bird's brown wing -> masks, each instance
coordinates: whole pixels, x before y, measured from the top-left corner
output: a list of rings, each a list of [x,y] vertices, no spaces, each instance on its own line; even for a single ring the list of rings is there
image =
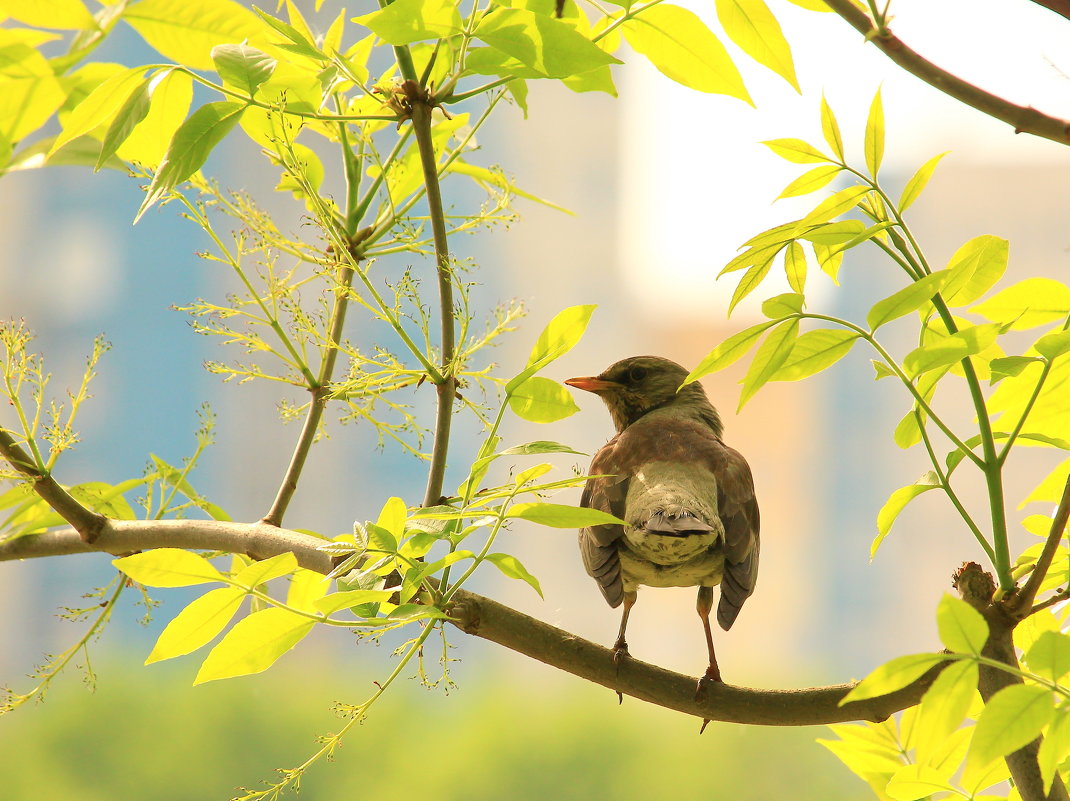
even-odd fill
[[[625,534],[621,525],[605,524],[581,529],[579,533],[579,546],[584,565],[589,575],[595,579],[603,595],[610,606],[615,608],[622,603],[624,595],[617,541]],[[606,512],[624,518],[629,475],[617,473],[614,455],[616,436],[595,455],[590,468],[591,477],[587,480],[581,498],[581,506]]]
[[[725,530],[725,563],[717,614],[718,624],[727,631],[734,622],[747,598],[753,593],[757,579],[760,545],[759,531],[760,521],[751,472],[746,460],[736,451],[721,443],[714,467],[718,490],[718,511]]]

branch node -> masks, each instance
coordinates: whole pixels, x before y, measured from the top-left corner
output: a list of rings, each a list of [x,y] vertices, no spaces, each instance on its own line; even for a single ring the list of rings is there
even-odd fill
[[[989,607],[995,594],[996,585],[992,574],[986,571],[976,562],[969,561],[964,563],[952,574],[952,586],[959,592],[962,599],[976,609],[983,610]]]
[[[467,597],[453,602],[444,610],[454,624],[464,632],[471,635],[477,635],[481,626],[479,603]]]

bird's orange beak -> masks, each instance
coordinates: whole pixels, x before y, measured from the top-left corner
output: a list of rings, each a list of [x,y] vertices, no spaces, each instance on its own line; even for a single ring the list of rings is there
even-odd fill
[[[583,390],[596,393],[617,389],[621,386],[618,383],[600,378],[596,376],[589,376],[587,377],[575,377],[564,381],[565,384]]]

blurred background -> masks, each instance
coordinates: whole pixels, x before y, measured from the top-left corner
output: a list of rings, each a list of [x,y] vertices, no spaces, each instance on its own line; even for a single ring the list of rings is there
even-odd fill
[[[595,373],[621,357],[652,352],[692,366],[723,338],[758,320],[757,301],[725,315],[733,284],[714,277],[744,239],[808,210],[819,196],[771,204],[784,185],[805,169],[784,163],[757,142],[786,136],[821,143],[818,106],[822,91],[836,112],[852,159],[861,164],[862,135],[872,94],[881,85],[888,127],[883,183],[895,193],[929,156],[951,150],[908,218],[933,264],[942,266],[963,242],[984,233],[1012,240],[1006,284],[1030,275],[1068,276],[1070,161],[1064,148],[1025,136],[953,102],[895,68],[837,18],[778,2],[772,5],[792,43],[803,96],[739,57],[755,105],[686,91],[634,57],[615,74],[620,98],[531,83],[529,119],[512,107],[479,135],[478,164],[502,164],[520,187],[571,209],[572,216],[519,200],[521,219],[507,229],[454,241],[456,255],[476,261],[479,302],[518,297],[530,314],[494,356],[505,376],[517,372],[545,321],[568,304],[599,304],[585,340],[547,371],[556,380]],[[57,467],[64,484],[139,476],[151,452],[174,464],[193,450],[197,407],[207,399],[218,416],[218,440],[193,478],[194,486],[238,520],[257,520],[270,504],[299,428],[279,425],[275,388],[221,383],[200,366],[207,358],[227,358],[213,339],[196,336],[174,304],[224,296],[232,276],[194,254],[208,245],[171,205],[130,225],[142,197],[137,181],[121,174],[55,167],[7,175],[0,182],[0,317],[26,318],[58,391],[77,382],[94,335],[103,332],[111,344],[80,420],[81,443]],[[768,385],[737,415],[738,383],[748,360],[704,382],[726,421],[726,438],[752,465],[763,516],[762,580],[732,632],[715,634],[726,681],[761,688],[846,682],[895,655],[937,647],[932,610],[960,562],[984,555],[936,492],[908,506],[874,561],[868,559],[877,512],[893,489],[914,482],[928,467],[923,450],[899,451],[890,432],[910,404],[905,392],[874,382],[868,354],[859,349],[813,381]],[[796,799],[858,798],[869,791],[813,740],[827,729],[781,730],[714,724],[699,738],[697,721],[626,699],[452,630],[454,690],[447,695],[409,680],[387,695],[329,764],[309,773],[301,797],[315,800],[390,793],[473,799],[705,796],[746,801],[790,793]],[[337,729],[332,701],[359,702],[392,668],[392,644],[358,644],[341,632],[317,633],[266,674],[192,688],[198,656],[142,668],[157,633],[192,595],[162,591],[150,625],[138,624],[144,610],[127,602],[91,652],[97,691],[87,692],[76,669],[58,681],[45,702],[0,718],[0,770],[8,799],[221,799],[306,759],[317,735]],[[1037,5],[897,0],[893,28],[912,47],[961,76],[1016,102],[1070,117],[1069,28]],[[374,432],[349,425],[316,445],[286,524],[334,535],[374,516],[390,494],[417,505],[425,483],[423,462],[375,444]],[[33,666],[77,639],[82,629],[53,615],[111,577],[108,557],[86,557],[0,565],[0,683],[25,692]],[[489,570],[472,588],[581,636],[609,645],[619,622],[583,571],[572,533],[516,524],[503,542],[542,582],[545,599]],[[643,590],[628,629],[633,656],[693,675],[704,668],[704,648],[692,590]],[[899,275],[867,248],[850,251],[836,287],[810,264],[808,308],[860,319],[874,301],[899,287]],[[301,230],[301,206],[271,191],[278,176],[238,132],[207,163],[225,186],[247,190],[293,232]],[[512,419],[503,433],[505,445],[550,438],[592,454],[611,434],[610,421],[597,397],[577,397],[582,413],[546,428]],[[1057,461],[1053,455],[1032,451],[1011,464],[1007,492],[1012,509]],[[131,64],[157,60],[130,30],[117,32],[98,57]],[[461,425],[446,483],[455,487],[477,443],[472,427]],[[911,347],[909,320],[887,328],[886,343],[900,355]],[[939,404],[962,427],[971,424],[965,401],[951,392]],[[371,344],[384,334],[354,314],[349,334]],[[325,27],[338,11],[329,1],[319,17],[301,2],[313,26]],[[414,390],[410,401],[430,420],[432,392]],[[472,202],[468,188],[445,186],[448,198]],[[689,4],[716,29],[712,4]],[[755,301],[787,289],[770,280]],[[430,277],[428,261],[398,263]],[[576,504],[578,489],[552,499]],[[588,459],[557,460],[564,471]],[[967,480],[962,494],[980,511]]]

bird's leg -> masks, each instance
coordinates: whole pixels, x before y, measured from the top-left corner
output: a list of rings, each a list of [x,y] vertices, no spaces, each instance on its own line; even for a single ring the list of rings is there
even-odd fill
[[[713,681],[721,683],[722,679],[716,658],[710,622],[710,616],[713,606],[713,588],[704,586],[699,588],[696,607],[698,613],[702,621],[708,649],[709,665],[704,675],[698,682],[695,697],[697,701],[702,697],[709,682]]]
[[[621,622],[617,638],[613,646],[613,660],[618,669],[623,659],[629,655],[626,639],[626,629],[631,609],[637,601],[637,592],[633,591],[623,593],[623,609]]]
[[[622,662],[629,654],[625,636],[626,628],[630,612],[637,599],[637,592],[634,591],[630,592],[625,592],[623,598],[623,609],[621,622],[617,638],[613,646],[613,659],[617,673],[619,673],[619,669]],[[623,702],[623,696],[621,692],[617,691],[618,700],[619,704]]]

